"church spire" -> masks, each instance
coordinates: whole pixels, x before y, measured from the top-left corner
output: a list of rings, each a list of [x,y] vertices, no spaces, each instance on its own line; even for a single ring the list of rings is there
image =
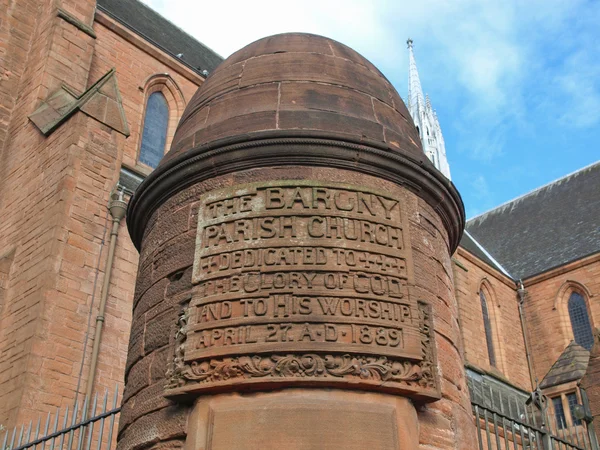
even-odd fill
[[[420,80],[413,52],[413,40],[408,38],[407,43],[409,54],[409,69],[408,92],[408,106],[410,111],[411,108],[416,108],[419,103],[423,106],[423,100],[424,98]]]
[[[409,57],[408,109],[418,130],[424,152],[434,165],[446,178],[451,179],[449,166],[446,156],[445,145],[437,115],[431,104],[429,96],[424,97],[413,51],[413,41],[409,38],[407,42]]]

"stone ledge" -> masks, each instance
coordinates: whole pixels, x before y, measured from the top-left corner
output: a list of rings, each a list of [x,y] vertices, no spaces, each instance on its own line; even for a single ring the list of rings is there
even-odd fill
[[[430,164],[414,160],[408,155],[395,151],[380,143],[367,141],[354,142],[349,136],[335,136],[331,133],[324,133],[320,136],[312,130],[307,134],[299,130],[294,132],[267,131],[220,140],[188,151],[165,161],[142,182],[129,204],[127,222],[133,243],[139,251],[148,217],[169,198],[187,187],[213,177],[244,170],[277,166],[307,166],[328,167],[351,170],[379,177],[405,187],[415,193],[429,204],[439,215],[449,235],[450,254],[456,250],[464,229],[465,219],[464,205],[454,185]]]
[[[96,34],[92,27],[89,26],[80,21],[75,17],[60,7],[57,12],[57,17],[61,18],[89,36],[95,39],[97,38]]]

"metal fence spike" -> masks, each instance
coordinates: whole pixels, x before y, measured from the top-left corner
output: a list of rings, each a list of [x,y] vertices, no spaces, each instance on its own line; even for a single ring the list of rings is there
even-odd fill
[[[59,409],[57,406],[56,413],[54,423],[54,425],[52,434],[54,434],[56,433],[58,428],[59,414]],[[55,440],[56,442],[56,437],[54,437],[51,442],[50,450],[54,450]]]
[[[40,417],[39,415],[38,420],[36,427],[35,436],[34,440],[37,440],[39,436],[40,427],[41,421],[41,415]]]
[[[103,417],[100,422],[99,429],[99,431],[97,441],[97,450],[101,450],[102,440],[104,429],[105,422],[105,418]],[[107,404],[108,396],[108,389],[105,390],[105,391],[102,409],[102,414],[106,413]]]
[[[23,437],[24,428],[24,425],[21,425],[21,429],[20,429],[18,441],[17,445],[21,446],[21,442]],[[11,447],[12,449],[12,446]]]
[[[91,445],[94,426],[94,421],[91,421],[88,426],[88,432],[87,437],[86,450],[89,450]],[[91,409],[90,420],[96,417],[97,399],[98,395],[97,392],[94,397],[93,404]],[[80,442],[82,442],[82,438],[83,434],[85,428],[82,428],[80,435]],[[78,446],[78,450],[82,447]]]
[[[46,421],[43,434],[44,437],[49,435],[48,434],[50,421],[51,416],[50,412],[48,412]],[[44,450],[45,446],[45,441],[43,441],[41,445],[42,445],[42,450]]]
[[[112,437],[115,421],[116,414],[115,414],[111,416],[107,439],[107,450],[110,450],[112,445]],[[117,406],[118,394],[118,385],[117,383],[115,390],[113,402],[113,410],[116,410]]]
[[[14,448],[14,444],[15,440],[17,427],[15,426],[13,430],[13,434],[12,435],[10,447],[11,449]]]
[[[69,407],[67,404],[65,415],[64,417],[62,429],[65,430],[67,426],[68,420],[69,411]],[[64,433],[61,433],[59,448],[61,450],[63,450],[64,439],[65,435]]]
[[[9,434],[9,430],[7,429],[6,428],[4,438],[2,446],[2,449],[6,449],[7,447],[7,442]]]

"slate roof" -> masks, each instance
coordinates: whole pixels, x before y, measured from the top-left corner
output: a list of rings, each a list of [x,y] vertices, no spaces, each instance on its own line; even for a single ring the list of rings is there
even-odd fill
[[[459,245],[478,258],[490,266],[496,269],[502,273],[506,273],[505,269],[498,264],[482,247],[482,245],[476,241],[470,233],[465,232],[462,237]]]
[[[97,8],[132,30],[149,42],[175,57],[179,54],[183,53],[182,61],[191,68],[200,74],[204,69],[210,73],[224,60],[221,56],[185,32],[144,4],[137,0],[97,0]]]
[[[585,375],[589,360],[590,352],[572,340],[550,369],[540,384],[540,388],[544,389],[572,381],[579,380]]]
[[[502,266],[516,279],[524,279],[600,251],[600,162],[597,162],[472,219],[467,221],[466,229],[493,257]]]

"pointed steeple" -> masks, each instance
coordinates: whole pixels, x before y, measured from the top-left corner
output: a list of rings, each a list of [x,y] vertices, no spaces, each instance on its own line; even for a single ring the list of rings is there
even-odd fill
[[[409,38],[407,42],[409,57],[408,109],[419,132],[424,152],[433,163],[436,168],[440,171],[450,180],[450,171],[446,156],[445,145],[437,115],[431,104],[429,96],[424,97],[413,51],[413,41]]]
[[[410,111],[412,108],[416,108],[419,103],[423,106],[424,97],[413,51],[413,41],[409,37],[407,43],[409,54],[409,69],[408,92],[408,107]]]

